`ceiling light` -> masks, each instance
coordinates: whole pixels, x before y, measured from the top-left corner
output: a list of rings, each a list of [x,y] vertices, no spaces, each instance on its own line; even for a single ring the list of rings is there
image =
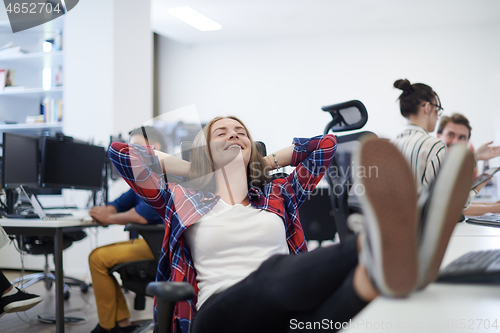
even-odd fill
[[[186,23],[202,31],[208,31],[219,30],[223,27],[220,24],[210,19],[191,8],[186,6],[187,7],[182,7],[172,8],[168,10],[168,13],[172,15]]]

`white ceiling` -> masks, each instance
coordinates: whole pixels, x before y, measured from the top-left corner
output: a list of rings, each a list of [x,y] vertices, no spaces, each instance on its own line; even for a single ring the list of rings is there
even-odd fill
[[[166,37],[184,44],[247,41],[269,39],[332,35],[341,33],[369,31],[390,31],[412,29],[424,29],[444,27],[458,27],[500,23],[500,0],[152,0],[152,27],[154,31]],[[189,6],[221,24],[223,29],[217,31],[201,32],[167,13],[168,8]]]

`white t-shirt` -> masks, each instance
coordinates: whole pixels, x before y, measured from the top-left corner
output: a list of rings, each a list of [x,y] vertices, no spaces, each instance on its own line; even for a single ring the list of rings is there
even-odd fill
[[[199,291],[197,309],[214,293],[220,292],[241,281],[254,271],[266,260],[274,254],[289,254],[283,220],[277,215],[264,210],[258,209],[250,205],[246,206],[239,204],[232,206],[220,199],[212,210],[200,218],[192,225],[186,229],[185,235],[190,248],[195,268],[197,272],[197,280]]]

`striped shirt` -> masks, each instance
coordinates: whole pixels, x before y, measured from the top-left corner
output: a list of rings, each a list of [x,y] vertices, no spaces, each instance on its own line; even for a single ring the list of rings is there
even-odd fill
[[[165,220],[165,234],[156,276],[157,281],[182,281],[190,283],[197,294],[196,270],[194,266],[190,249],[185,238],[184,231],[213,208],[220,198],[211,193],[205,193],[182,187],[178,184],[166,183],[161,175],[161,167],[152,147],[113,143],[109,150],[110,159],[124,179],[137,194]],[[296,254],[307,250],[304,234],[299,219],[298,208],[314,189],[328,168],[336,150],[336,138],[332,134],[308,139],[297,138],[293,140],[294,148],[291,165],[297,167],[288,177],[274,180],[261,189],[250,188],[248,195],[252,206],[278,215],[283,220],[289,253]],[[197,296],[192,300],[176,303],[173,320],[178,319],[183,333],[187,333],[194,313]]]
[[[444,161],[446,154],[446,146],[444,142],[437,138],[430,135],[426,130],[419,126],[410,124],[404,132],[397,136],[392,142],[402,153],[409,163],[413,171],[416,183],[418,187],[418,192],[421,193],[424,189],[428,189],[436,177],[439,169]]]
[[[397,138],[391,141],[402,153],[409,163],[412,169],[418,189],[419,193],[429,188],[432,183],[435,179],[440,168],[446,157],[447,152],[445,143],[439,139],[430,135],[425,129],[417,125],[409,124],[406,130],[401,133]],[[476,197],[477,193],[473,188],[469,193],[464,209],[467,209],[471,202]]]

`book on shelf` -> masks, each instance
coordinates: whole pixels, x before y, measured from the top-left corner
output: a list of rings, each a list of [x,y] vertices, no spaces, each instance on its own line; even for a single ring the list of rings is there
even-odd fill
[[[61,99],[49,98],[47,97],[42,101],[41,106],[41,114],[43,117],[45,123],[52,123],[61,122],[63,118],[63,102]]]
[[[14,86],[14,83],[16,71],[11,69],[0,69],[0,90],[9,88]]]

